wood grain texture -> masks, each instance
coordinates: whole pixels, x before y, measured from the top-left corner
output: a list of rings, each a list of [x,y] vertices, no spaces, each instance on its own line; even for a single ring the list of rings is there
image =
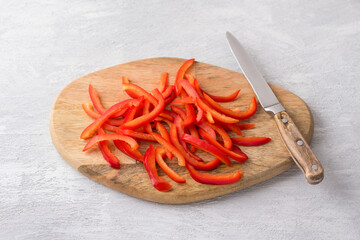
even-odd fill
[[[155,202],[175,204],[204,200],[236,191],[266,180],[286,170],[292,166],[293,162],[281,140],[272,117],[266,113],[260,108],[255,116],[243,122],[257,124],[256,128],[244,132],[246,136],[264,136],[271,137],[272,141],[264,146],[254,147],[243,147],[243,151],[248,154],[249,160],[242,164],[234,162],[231,167],[220,166],[214,173],[226,173],[241,169],[244,173],[242,180],[234,184],[223,186],[206,185],[195,182],[189,175],[184,167],[179,167],[176,163],[170,162],[170,166],[183,176],[188,181],[184,184],[173,183],[167,176],[163,177],[174,185],[170,192],[160,192],[153,188],[149,180],[143,165],[124,155],[112,146],[113,151],[120,157],[121,170],[114,170],[107,165],[97,147],[83,154],[82,149],[86,141],[79,139],[80,132],[93,121],[82,111],[81,104],[90,101],[87,90],[90,83],[96,88],[106,108],[107,107],[122,99],[129,98],[121,89],[121,76],[126,74],[133,83],[141,85],[144,89],[149,90],[158,87],[161,73],[168,71],[172,83],[178,68],[186,60],[175,58],[156,58],[136,61],[115,66],[89,74],[70,83],[58,96],[53,106],[50,119],[50,130],[53,142],[62,157],[82,173],[92,179],[107,186],[132,196]],[[214,95],[227,95],[235,89],[241,88],[241,95],[232,103],[224,104],[228,107],[238,106],[242,108],[246,108],[254,94],[244,75],[208,64],[196,62],[190,71],[199,81],[203,89]],[[313,130],[313,121],[311,113],[306,104],[297,96],[276,86],[270,85],[299,128],[307,142],[311,141]],[[144,144],[141,148],[141,152],[145,150],[148,145]],[[160,170],[160,175],[164,175]]]
[[[274,118],[280,134],[284,143],[293,159],[298,166],[304,174],[307,181],[311,184],[317,184],[322,181],[324,176],[324,172],[323,168],[321,164],[300,132],[294,122],[288,114],[284,111],[285,112],[280,112],[274,115]]]

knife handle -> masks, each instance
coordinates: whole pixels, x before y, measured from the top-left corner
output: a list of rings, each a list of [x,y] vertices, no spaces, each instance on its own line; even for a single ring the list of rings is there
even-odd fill
[[[275,121],[283,141],[285,144],[291,156],[295,162],[304,174],[307,181],[311,184],[317,184],[322,181],[324,176],[324,172],[323,168],[321,164],[302,135],[293,121],[287,113],[284,111],[278,113],[274,115]]]

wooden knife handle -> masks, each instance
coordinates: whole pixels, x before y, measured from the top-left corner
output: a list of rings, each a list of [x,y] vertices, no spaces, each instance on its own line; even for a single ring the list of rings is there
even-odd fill
[[[304,174],[307,181],[311,184],[316,184],[320,183],[323,179],[324,175],[324,171],[322,165],[316,157],[291,118],[285,111],[275,114],[275,121],[283,141],[292,157],[295,162]]]

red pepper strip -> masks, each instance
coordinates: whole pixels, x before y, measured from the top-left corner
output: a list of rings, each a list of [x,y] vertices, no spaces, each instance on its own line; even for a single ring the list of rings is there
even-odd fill
[[[128,129],[123,129],[125,130],[121,130],[120,133],[124,134],[124,135],[132,137],[138,139],[148,141],[156,142],[155,138],[154,138],[149,134],[135,131]]]
[[[172,104],[175,105],[179,104],[180,105],[184,104],[188,103],[186,104],[191,104],[195,103],[195,101],[193,97],[187,97],[183,98],[180,98],[173,101]]]
[[[199,107],[205,111],[211,113],[212,117],[221,122],[226,123],[234,123],[238,122],[238,120],[227,116],[215,110],[211,107],[207,105],[204,101],[198,98],[196,101]]]
[[[212,113],[206,112],[205,115],[206,118],[209,123],[215,123],[215,122],[211,114]]]
[[[238,119],[245,119],[250,117],[256,113],[257,107],[256,99],[257,98],[253,97],[249,107],[246,111],[242,112],[235,112],[222,106],[215,101],[210,97],[204,93],[204,97],[210,106],[217,111],[230,117]]]
[[[109,164],[112,168],[117,169],[121,168],[120,167],[120,164],[118,158],[112,153],[111,152],[109,147],[107,141],[102,141],[97,143],[101,152],[104,158]],[[98,135],[105,134],[105,133],[104,129],[100,128],[99,128],[97,133]]]
[[[142,88],[134,84],[128,83],[130,84],[123,84],[122,86],[123,88],[129,96],[133,98],[137,98],[141,96],[144,96],[145,99],[149,101],[155,106],[159,103],[158,102],[155,97],[148,92]]]
[[[224,142],[224,146],[228,149],[231,149],[232,147],[232,142],[229,136],[226,131],[222,128],[214,124],[210,124],[210,123],[205,122],[203,123],[207,125],[218,133]],[[215,137],[214,139],[216,139]]]
[[[101,114],[103,114],[106,110],[101,103],[100,99],[98,94],[91,84],[89,84],[89,90],[88,88],[90,98],[93,104],[93,105],[97,111]]]
[[[130,107],[124,119],[123,120],[123,124],[134,119],[135,115],[137,111],[137,107],[133,106],[131,107]]]
[[[247,156],[242,154],[238,154],[221,145],[217,140],[213,138],[207,133],[204,130],[200,129],[199,128],[199,132],[202,138],[206,140],[209,144],[211,144],[219,149],[227,155],[233,159],[237,161],[245,161],[247,158]]]
[[[191,152],[186,143],[181,139],[185,132],[184,125],[183,127],[183,122],[180,117],[181,116],[177,116],[175,119],[174,124],[175,125],[177,129],[177,133],[179,137],[178,139],[181,144],[186,152],[193,158],[199,161],[204,161],[201,158]]]
[[[233,137],[235,138],[231,138],[232,142],[237,145],[246,146],[255,146],[262,145],[267,143],[272,140],[271,139],[266,137]]]
[[[183,79],[186,72],[192,65],[194,63],[195,59],[190,59],[186,61],[185,61],[181,67],[179,69],[176,76],[175,83],[175,87],[176,95],[178,96],[180,93],[182,89],[182,87],[179,82],[179,80]]]
[[[123,101],[113,105],[113,106],[106,110],[104,114],[103,114],[98,118],[91,124],[83,130],[80,137],[81,139],[85,139],[89,138],[94,135],[98,128],[99,128],[112,116],[116,113],[129,106],[130,105],[135,105],[135,106],[139,104],[139,100],[135,99],[130,99]]]
[[[179,80],[180,85],[182,86],[189,96],[193,97],[196,101],[197,100],[199,99],[199,96],[195,89],[193,88],[189,82],[183,79]],[[203,109],[196,104],[198,111],[196,118],[196,122],[200,122],[200,121],[202,118],[204,113]]]
[[[167,119],[171,121],[174,121],[174,117],[170,114],[172,114],[171,111],[164,109],[162,113],[161,112],[159,116]]]
[[[104,133],[106,134],[97,135],[90,139],[85,146],[83,150],[83,152],[88,150],[92,147],[97,143],[101,141],[110,140],[120,140],[126,142],[130,145],[132,150],[137,149],[138,149],[139,146],[135,139],[132,138],[128,136],[125,136],[120,134]]]
[[[234,100],[238,95],[240,91],[240,89],[236,91],[228,96],[215,96],[205,92],[202,92],[212,98],[214,101],[219,102],[230,102]]]
[[[175,86],[171,85],[163,92],[162,93],[162,94],[165,99],[169,97],[173,92],[174,87]]]
[[[181,152],[174,146],[173,146],[171,142],[168,141],[162,137],[158,134],[153,132],[153,133],[150,134],[156,139],[158,143],[165,147],[165,149],[169,151],[175,155],[175,156],[178,160],[178,165],[183,166],[185,166],[185,159]]]
[[[163,122],[165,122],[169,127],[174,123],[169,120],[159,116],[160,117],[156,117],[154,120],[156,121]]]
[[[208,125],[204,122],[201,122],[197,124],[198,127],[203,129],[205,132],[209,133],[212,137],[216,139],[216,134],[214,130],[215,129],[213,129]]]
[[[194,109],[191,104],[185,104],[186,116],[183,123],[184,127],[186,127],[192,124],[193,124],[196,119]]]
[[[194,79],[194,87],[199,96],[202,98],[205,97],[203,95],[203,91],[201,89],[198,81],[196,80],[198,79]]]
[[[160,167],[170,178],[176,182],[180,183],[184,183],[187,181],[183,178],[166,164],[166,163],[163,159],[163,155],[166,153],[165,149],[161,147],[157,147],[156,150],[156,161]]]
[[[150,145],[144,156],[144,165],[149,177],[152,184],[157,190],[162,191],[169,191],[172,187],[172,185],[159,176],[156,169],[156,164],[155,159],[156,155],[155,148],[151,145]]]
[[[239,160],[239,162],[245,162],[248,158],[248,156],[243,152],[242,151],[238,146],[234,145],[233,146],[231,150],[237,154],[239,155],[243,155],[244,156],[244,160]]]
[[[123,129],[135,129],[147,123],[149,123],[153,120],[163,111],[165,104],[164,100],[160,92],[156,89],[155,89],[154,93],[156,97],[159,101],[157,105],[155,105],[154,109],[149,113],[132,120],[132,121],[127,122],[124,124],[122,126]]]
[[[149,111],[150,107],[150,102],[146,100],[145,99],[143,110],[142,116],[143,115],[149,114],[150,110]],[[152,129],[152,128],[149,122],[147,123],[145,123],[144,126],[146,132],[149,133],[153,132]]]
[[[122,83],[125,84],[129,84],[130,83],[128,77],[126,76],[122,76]]]
[[[165,90],[168,83],[168,73],[166,72],[167,73],[163,73],[161,76],[161,82],[160,86],[159,91],[163,93]]]
[[[119,141],[120,140],[115,140],[114,143],[117,148],[125,154],[129,156],[138,161],[142,162],[144,161],[144,157],[140,152],[140,151],[136,149],[137,150],[132,150],[130,145],[125,142]]]
[[[241,136],[243,135],[241,129],[239,125],[235,124],[229,124],[227,125],[228,129]]]
[[[82,104],[82,107],[86,114],[91,117],[95,119],[99,118],[101,115],[93,110],[93,105],[90,103],[86,103],[88,104]],[[110,125],[115,126],[119,126],[124,123],[122,122],[125,120],[121,119],[120,120],[114,119],[109,119],[105,122],[109,124]]]
[[[101,102],[98,94],[91,84],[89,84],[89,92],[90,98],[92,102],[94,107],[100,114],[104,114],[107,109],[104,108]],[[123,116],[127,110],[128,109],[123,109],[123,110],[113,115],[112,118],[115,118]]]
[[[217,159],[217,158],[209,162],[198,161],[191,156],[188,152],[186,152],[180,143],[178,137],[177,129],[175,124],[173,124],[170,128],[171,141],[173,144],[181,153],[185,158],[187,163],[188,163],[195,167],[196,169],[201,170],[209,171],[214,169],[218,167],[220,164],[221,163],[219,159]]]
[[[177,114],[184,120],[186,119],[186,113],[182,108],[175,106],[171,106],[171,110]]]
[[[254,128],[256,125],[257,124],[238,124],[239,128],[242,130],[246,130]]]
[[[185,77],[194,88],[194,81],[195,81],[191,73],[187,73],[189,74],[185,74]]]
[[[172,102],[176,97],[176,95],[173,91],[170,96],[171,97],[168,97],[165,101],[165,106],[166,106]]]
[[[188,125],[188,129],[190,133],[190,135],[191,135],[195,137],[199,138],[199,135],[197,130],[195,126],[194,125],[190,125],[189,127]],[[192,144],[190,148],[191,152],[195,152],[196,151],[196,147],[193,145]]]
[[[160,134],[166,141],[171,142],[170,139],[170,138],[169,134],[167,130],[160,122],[156,122],[155,125],[156,128]],[[169,151],[167,149],[166,154],[167,156],[171,161],[173,157],[173,154]]]
[[[196,147],[205,151],[216,156],[220,160],[228,166],[230,166],[231,163],[229,159],[221,150],[214,146],[198,138],[196,138],[188,134],[184,134],[182,138],[182,140],[188,143],[195,145]]]
[[[241,170],[234,173],[215,175],[207,173],[201,173],[195,170],[195,168],[189,164],[186,165],[186,166],[192,178],[199,183],[217,185],[223,185],[235,183],[241,179],[242,174]]]
[[[119,127],[115,127],[115,126],[104,123],[102,126],[103,128],[109,131],[115,132],[119,129],[121,128]]]

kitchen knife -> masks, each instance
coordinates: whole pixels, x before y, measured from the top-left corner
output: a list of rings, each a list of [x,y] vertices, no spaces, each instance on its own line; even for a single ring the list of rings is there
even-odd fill
[[[302,135],[273,92],[258,70],[256,66],[248,55],[243,47],[240,43],[231,33],[227,32],[226,35],[228,41],[232,52],[240,67],[253,89],[260,103],[266,112],[274,114],[274,118],[280,134],[285,145],[294,161],[303,172],[308,183],[313,184],[318,184],[323,180],[324,172],[321,164],[314,154]]]

